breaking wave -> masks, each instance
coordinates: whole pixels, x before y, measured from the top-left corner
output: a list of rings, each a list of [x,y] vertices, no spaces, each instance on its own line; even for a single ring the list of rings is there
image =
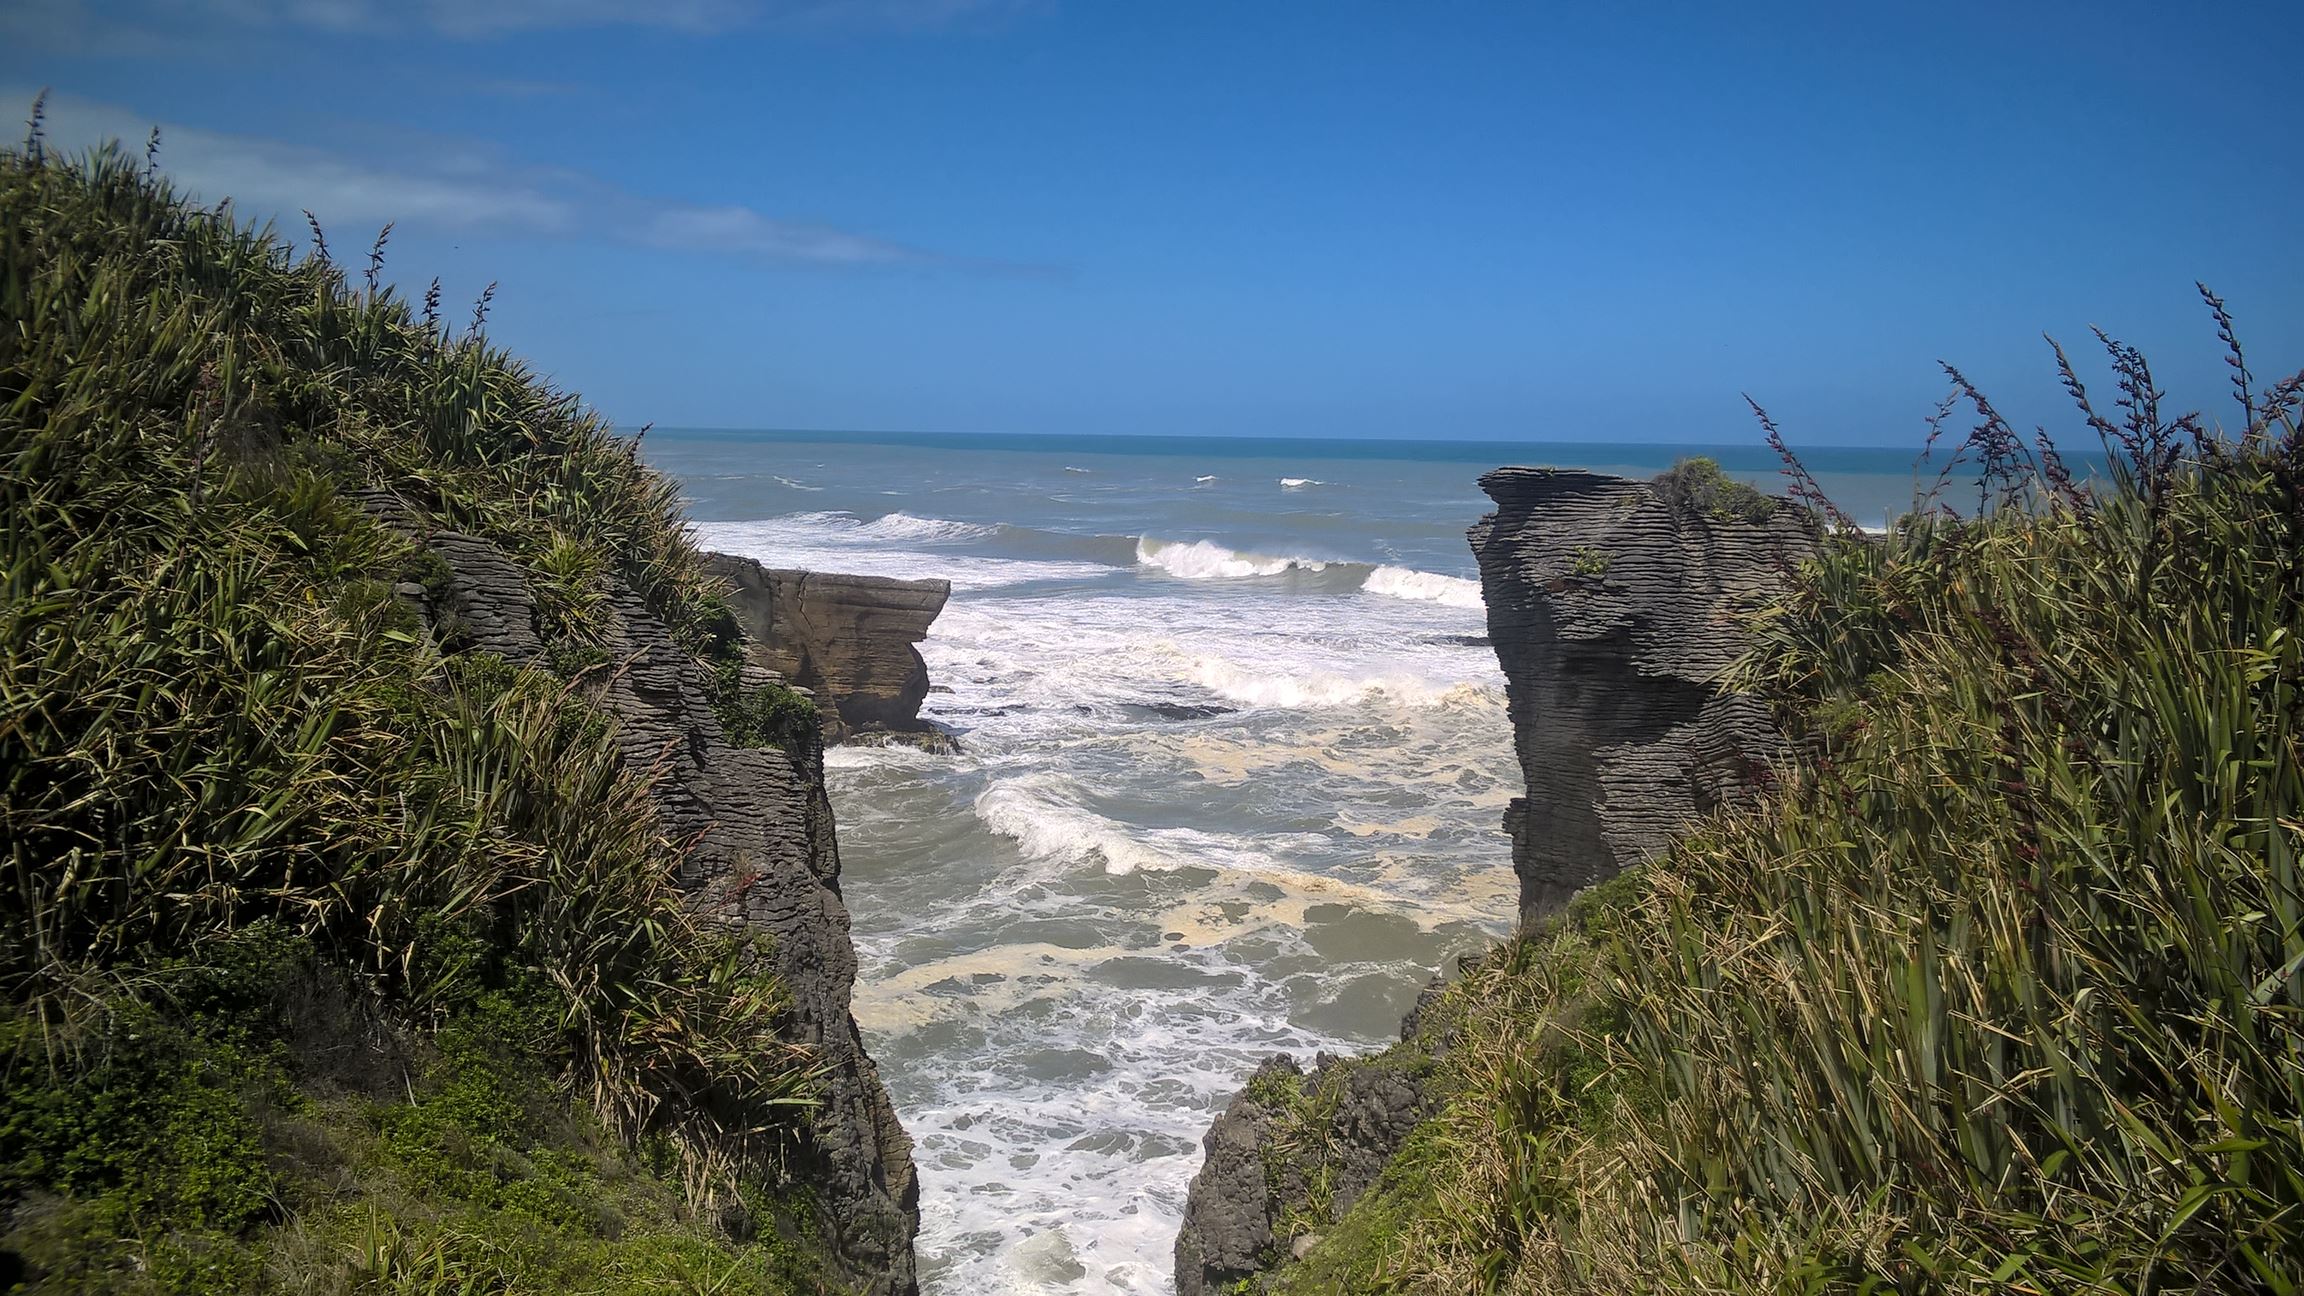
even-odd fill
[[[1433,602],[1460,608],[1480,608],[1485,606],[1481,586],[1477,581],[1391,566],[1379,566],[1368,575],[1361,587],[1365,593],[1404,599]]]
[[[1138,539],[1136,553],[1138,564],[1156,567],[1182,579],[1229,579],[1277,575],[1290,571],[1322,572],[1330,565],[1327,561],[1289,556],[1270,556],[1236,551],[1211,541],[1169,541],[1147,536]]]
[[[968,523],[936,518],[919,517],[898,511],[887,514],[858,528],[856,534],[880,539],[929,543],[979,540],[998,534],[1002,528],[996,525]]]

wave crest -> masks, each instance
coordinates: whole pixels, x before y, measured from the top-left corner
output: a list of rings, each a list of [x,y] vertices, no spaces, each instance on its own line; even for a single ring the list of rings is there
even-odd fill
[[[1239,552],[1205,539],[1187,542],[1164,541],[1147,535],[1137,542],[1137,560],[1140,564],[1157,567],[1176,577],[1187,579],[1226,579],[1278,575],[1291,570],[1321,572],[1329,565],[1326,561],[1289,556],[1271,556]]]
[[[899,511],[887,514],[858,528],[856,533],[880,539],[919,542],[956,542],[982,539],[998,534],[998,526],[916,516]]]
[[[1366,593],[1396,598],[1439,603],[1446,606],[1473,609],[1485,607],[1482,589],[1477,581],[1387,565],[1377,567],[1364,581],[1361,588]]]
[[[1121,823],[1090,810],[1078,801],[1070,780],[1052,774],[1036,773],[992,782],[973,803],[978,818],[990,831],[1015,841],[1026,857],[1064,864],[1099,863],[1108,874],[1121,875],[1142,871],[1167,871],[1194,865],[1261,873],[1273,867],[1272,859],[1229,836],[1183,828],[1149,828]]]

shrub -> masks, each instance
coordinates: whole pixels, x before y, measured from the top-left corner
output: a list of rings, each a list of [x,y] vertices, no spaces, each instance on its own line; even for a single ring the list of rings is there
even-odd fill
[[[1836,531],[1767,616],[1738,674],[1809,737],[1762,804],[1709,823],[1569,917],[1524,936],[1457,983],[1430,1015],[1456,1092],[1388,1181],[1337,1230],[1345,1249],[1307,1258],[1305,1274],[1347,1277],[1285,1290],[2294,1292],[2304,1235],[2304,517],[2304,374],[2257,392],[2234,345],[2242,428],[2217,436],[2196,418],[2164,419],[2140,356],[2111,344],[2124,395],[2119,419],[2101,417],[2058,359],[2112,466],[2092,488],[2072,481],[2047,443],[2027,445],[1955,374],[1980,423],[1961,451],[1985,483],[1985,511],[1961,518],[1931,501],[1882,540]],[[1383,1238],[1354,1223],[1363,1213],[1392,1222]]]
[[[1753,487],[1726,475],[1715,460],[1707,457],[1690,457],[1681,459],[1651,482],[1654,490],[1671,508],[1685,516],[1715,522],[1761,523],[1773,516],[1777,502]]]
[[[430,523],[482,535],[523,564],[556,647],[550,663],[578,675],[597,663],[599,618],[612,583],[632,590],[715,670],[736,660],[721,601],[686,535],[675,487],[640,464],[630,444],[473,330],[456,338],[372,281],[357,289],[324,253],[298,258],[276,237],[182,200],[111,146],[78,159],[5,151],[0,158],[0,697],[0,1069],[0,1229],[38,1217],[54,1251],[103,1286],[129,1272],[226,1273],[232,1248],[261,1247],[313,1177],[281,1174],[261,1135],[336,1081],[312,1045],[334,1026],[261,985],[334,996],[335,1015],[466,1077],[483,1074],[471,1022],[512,1041],[528,1098],[620,1145],[668,1150],[664,1170],[697,1200],[758,1189],[794,1137],[815,1079],[812,1057],[776,1034],[785,999],[757,945],[702,923],[675,888],[682,856],[584,688],[423,634],[392,586],[446,587],[442,563],[370,517],[373,493],[387,491]],[[90,1228],[116,1228],[133,1255],[73,1242]],[[250,969],[265,949],[293,951],[294,976]],[[454,1084],[384,1123],[432,1119]]]

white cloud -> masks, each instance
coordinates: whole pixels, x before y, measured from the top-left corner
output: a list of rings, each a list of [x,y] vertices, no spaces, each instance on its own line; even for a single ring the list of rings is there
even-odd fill
[[[563,235],[577,229],[579,211],[571,200],[505,171],[487,175],[472,168],[407,167],[361,162],[329,151],[263,138],[161,123],[163,168],[177,184],[210,204],[229,196],[241,211],[292,214],[308,208],[330,223],[379,225],[394,220],[456,228],[512,229]],[[50,148],[78,150],[114,138],[135,149],[148,137],[153,121],[121,106],[50,94],[44,132]],[[0,102],[30,103],[37,91],[0,86]]]
[[[0,28],[85,45],[90,31],[184,31],[223,23],[254,28],[287,27],[334,33],[382,33],[415,29],[469,40],[537,30],[648,27],[705,34],[748,28],[917,30],[941,27],[976,15],[1015,12],[1036,0],[114,0],[8,0],[17,10]]]
[[[368,231],[390,222],[452,231],[477,230],[603,239],[639,245],[738,256],[751,259],[839,266],[940,262],[934,255],[857,233],[815,224],[779,220],[744,205],[651,201],[579,172],[513,165],[471,141],[428,141],[403,161],[375,162],[284,141],[161,123],[161,167],[180,186],[210,204],[227,197],[246,215],[270,214],[294,224],[308,208],[330,229]],[[79,149],[113,138],[138,149],[150,129],[150,119],[118,105],[50,95],[45,135],[51,149]],[[30,104],[37,91],[0,84],[0,103]]]
[[[927,260],[923,254],[897,245],[827,227],[774,220],[742,206],[674,206],[659,211],[641,225],[641,240],[660,247],[744,253],[770,257],[833,263],[856,264]]]

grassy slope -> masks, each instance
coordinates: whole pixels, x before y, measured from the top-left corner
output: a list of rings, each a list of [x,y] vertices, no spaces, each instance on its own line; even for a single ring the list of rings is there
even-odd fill
[[[1989,411],[1974,442],[2005,497],[1980,520],[1919,520],[1885,541],[1836,538],[1761,628],[1745,672],[1813,741],[1760,812],[1710,826],[1494,956],[1448,992],[1424,1045],[1445,1042],[1435,1082],[1450,1098],[1371,1192],[1276,1284],[1284,1292],[2296,1291],[2304,1263],[2304,692],[2304,445],[2296,426],[2297,379],[2250,403],[2254,433],[2233,448],[2159,421],[2140,359],[2115,349],[2127,383],[2121,421],[2090,419],[2124,467],[2094,498],[2070,489],[2049,456],[2035,462]]]
[[[787,697],[739,687],[734,625],[684,538],[675,493],[600,423],[470,330],[461,336],[331,263],[186,203],[117,150],[65,162],[32,150],[0,155],[0,724],[0,1278],[58,1291],[788,1291],[812,1287],[804,1257],[778,1237],[807,1203],[772,1173],[811,1084],[810,1060],[773,1036],[779,989],[745,941],[697,927],[670,886],[679,852],[658,828],[644,785],[617,763],[609,722],[585,700],[611,581],[637,589],[716,678],[732,734],[788,742],[814,725]],[[432,632],[392,586],[441,582],[440,561],[368,519],[357,493],[388,488],[438,524],[487,537],[523,564],[549,624],[552,672],[460,650],[452,622]]]

